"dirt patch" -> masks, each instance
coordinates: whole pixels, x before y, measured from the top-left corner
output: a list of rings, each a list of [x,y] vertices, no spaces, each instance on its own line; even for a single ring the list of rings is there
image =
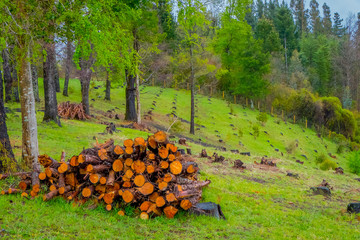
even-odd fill
[[[240,177],[247,180],[252,181],[263,184],[268,183],[264,180],[259,178],[244,176],[240,175]]]

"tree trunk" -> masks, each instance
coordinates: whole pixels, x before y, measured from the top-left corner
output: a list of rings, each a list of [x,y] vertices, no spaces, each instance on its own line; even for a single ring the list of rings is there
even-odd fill
[[[140,83],[139,76],[140,75],[136,74],[136,95],[137,111],[137,123],[140,124],[141,124],[141,110],[140,93],[140,89],[139,91]]]
[[[81,90],[83,107],[87,115],[90,115],[89,98],[89,91],[92,72],[91,68],[94,62],[94,61],[93,57],[91,52],[88,60],[81,59],[79,64],[81,69],[80,74]]]
[[[54,56],[53,68],[54,70],[54,78],[55,82],[56,92],[60,92],[61,91],[60,87],[59,74],[57,64],[56,57],[56,53]]]
[[[194,94],[195,90],[194,77],[193,57],[193,52],[192,45],[190,45],[190,55],[191,73],[190,77],[191,93],[191,113],[190,128],[190,132],[191,134],[195,134],[195,125],[194,121],[195,113],[195,103]]]
[[[33,170],[32,175],[32,185],[39,183],[39,179],[38,176],[40,172],[40,165],[38,161],[38,146],[37,129],[37,125],[35,107],[35,102],[31,77],[31,71],[29,59],[29,49],[24,47],[20,47],[19,54],[24,54],[24,50],[26,55],[21,57],[20,68],[20,89],[21,101],[22,123],[22,154],[24,161],[27,166]],[[21,45],[24,46],[25,44]]]
[[[135,82],[136,78],[131,74],[128,74],[128,70],[126,70],[126,80],[127,84],[126,89],[126,107],[125,120],[131,121],[135,121],[137,120],[135,104],[135,95],[136,97],[135,91],[136,93]]]
[[[31,67],[32,81],[34,93],[34,97],[36,102],[40,102],[39,94],[38,79],[37,67],[36,66],[33,62],[31,65]]]
[[[19,95],[19,84],[17,72],[17,66],[16,68],[17,63],[14,55],[12,61],[11,65],[12,77],[12,89],[13,97],[12,97],[15,102],[20,102]]]
[[[10,66],[9,53],[7,49],[4,49],[2,52],[3,64],[4,77],[5,93],[5,102],[7,102],[11,101],[12,95],[12,83],[11,70]]]
[[[44,116],[43,121],[48,122],[48,121],[52,121],[56,122],[59,126],[61,126],[59,117],[58,116],[57,108],[56,87],[54,70],[54,65],[52,64],[55,60],[54,61],[55,53],[55,47],[54,43],[46,43],[45,42],[44,47],[47,53],[46,58],[46,60],[43,65],[44,79],[43,77],[44,86],[45,108]]]
[[[110,97],[111,87],[111,82],[109,78],[109,73],[107,70],[106,81],[106,89],[105,96],[105,100],[111,101],[111,95]]]
[[[5,172],[5,170],[11,170],[14,168],[11,166],[9,166],[9,163],[14,163],[16,164],[14,156],[7,131],[5,110],[4,106],[3,85],[3,80],[1,70],[0,71],[0,172]]]
[[[64,96],[68,96],[68,87],[70,76],[72,60],[72,54],[73,56],[72,49],[72,42],[68,40],[67,42],[66,49],[66,53],[65,70],[65,79],[63,93]]]

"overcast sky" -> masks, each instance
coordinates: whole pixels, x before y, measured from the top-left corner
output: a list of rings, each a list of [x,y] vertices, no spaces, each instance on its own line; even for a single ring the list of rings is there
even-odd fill
[[[316,0],[319,4],[319,9],[322,16],[322,6],[326,1],[326,3],[330,8],[332,17],[336,11],[337,11],[344,20],[348,17],[350,13],[357,14],[360,10],[360,0]],[[305,0],[306,8],[309,9],[309,5],[311,0]],[[290,1],[291,0],[285,0],[289,5]],[[282,1],[283,0],[278,1],[281,3]]]

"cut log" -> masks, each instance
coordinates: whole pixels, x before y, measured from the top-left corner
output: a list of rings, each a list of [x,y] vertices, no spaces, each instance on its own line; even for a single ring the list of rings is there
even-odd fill
[[[155,203],[157,198],[159,197],[159,193],[157,192],[152,193],[149,197],[149,200],[154,203]]]
[[[127,147],[131,147],[132,148],[134,144],[133,140],[132,139],[128,139],[124,141],[124,145],[127,149]]]
[[[169,154],[168,150],[164,147],[163,146],[159,148],[158,147],[158,152],[159,156],[163,159],[167,159],[167,158]]]
[[[128,170],[125,172],[125,176],[129,179],[131,179],[134,174],[132,170],[128,169],[130,170]]]
[[[53,191],[57,189],[57,186],[53,184],[49,187],[50,192],[51,191]]]
[[[106,149],[102,149],[104,148],[98,150],[98,155],[101,160],[107,160],[108,159],[108,155]]]
[[[166,195],[166,201],[170,203],[171,203],[177,200],[174,193],[169,193],[167,194]]]
[[[159,143],[165,143],[167,141],[167,137],[166,133],[162,131],[159,131],[155,133],[154,136],[156,142]]]
[[[112,165],[112,167],[115,172],[119,172],[123,170],[123,164],[121,160],[119,159],[118,159],[114,161]]]
[[[45,154],[43,155],[39,155],[38,158],[40,164],[45,168],[50,166],[54,168],[58,168],[60,165],[60,163],[52,158]]]
[[[168,185],[168,183],[164,181],[160,181],[162,182],[159,182],[158,187],[160,191],[165,191],[167,189]]]
[[[168,156],[168,160],[171,162],[175,160],[176,158],[174,154],[169,154]]]
[[[90,174],[89,178],[90,182],[94,184],[98,183],[101,177],[101,175],[97,173],[92,173],[94,174]]]
[[[99,181],[101,183],[99,184],[105,185],[107,181],[107,178],[103,176],[102,176]]]
[[[19,188],[20,189],[24,191],[29,187],[27,186],[31,186],[31,180],[24,180],[20,181],[18,186]]]
[[[78,184],[78,182],[77,178],[76,178],[74,173],[67,173],[65,177],[65,184],[74,187]]]
[[[58,170],[59,173],[65,173],[69,168],[68,163],[62,162],[64,163],[61,163],[57,170]]]
[[[140,215],[140,219],[144,220],[148,220],[149,218],[149,217],[148,213],[144,212],[143,211]]]
[[[134,162],[133,163],[131,166],[134,171],[135,169],[135,171],[137,174],[141,174],[145,172],[146,168],[146,166],[144,162],[139,160],[138,160]]]
[[[134,195],[132,190],[125,190],[122,195],[122,197],[125,203],[131,203],[134,199]]]
[[[124,150],[118,145],[117,144],[114,148],[114,153],[118,155],[120,155],[124,154]]]
[[[110,204],[106,205],[106,209],[107,211],[111,211],[112,210],[112,206],[113,205]]]
[[[153,203],[149,201],[144,201],[140,206],[140,210],[144,212],[146,212]]]
[[[168,219],[170,219],[174,218],[174,217],[178,211],[178,209],[172,206],[168,206],[164,208],[164,213]]]
[[[87,186],[89,187],[85,187],[82,191],[82,196],[86,198],[90,197],[93,193],[94,189],[94,186]]]
[[[59,174],[57,170],[57,169],[49,167],[45,168],[45,173],[48,178],[58,178],[58,174]]]
[[[130,158],[127,158],[125,161],[125,165],[129,167],[131,167],[131,166],[133,162],[134,161]]]
[[[180,161],[176,160],[177,161],[173,161],[170,165],[170,172],[175,175],[179,175],[182,171],[182,165]]]
[[[121,216],[125,216],[125,212],[123,210],[119,210],[121,211],[118,211],[118,215]]]
[[[18,173],[4,174],[0,174],[0,180],[6,179],[7,178],[11,176],[17,176],[24,180],[26,180],[26,179],[31,177],[32,172],[16,172]]]
[[[144,195],[150,195],[152,192],[153,194],[154,188],[153,184],[149,183],[151,182],[147,182],[140,188],[137,189],[141,192],[139,193],[142,193]]]
[[[155,139],[154,135],[150,135],[152,136],[149,136],[147,140],[149,149],[151,150],[152,148],[153,150],[157,149],[157,143]]]
[[[145,142],[144,138],[140,137],[138,137],[134,139],[134,146],[146,146],[146,142]]]
[[[147,173],[150,174],[154,173],[155,169],[153,165],[149,165],[145,168],[147,169]]]
[[[43,196],[43,201],[47,201],[51,199],[59,194],[59,192],[57,189],[48,193]]]
[[[163,207],[165,204],[166,203],[164,198],[161,196],[160,196],[156,199],[156,203],[155,201],[157,207]]]
[[[163,169],[167,169],[169,167],[169,163],[166,161],[161,161],[160,163],[160,167]]]
[[[175,176],[170,173],[166,173],[168,174],[165,174],[163,179],[165,183],[166,182],[168,183],[174,181],[175,180]]]
[[[57,190],[59,190],[59,194],[62,195],[70,191],[71,190],[71,186],[67,185],[69,186],[61,187]]]
[[[115,171],[111,170],[110,172],[109,170],[109,175],[107,179],[106,185],[108,186],[112,186],[114,185],[115,177]]]
[[[88,159],[85,159],[84,155],[80,154],[77,159],[77,160],[79,164],[83,163]]]
[[[71,166],[75,167],[79,165],[78,156],[72,156],[69,163],[70,163]]]
[[[155,160],[155,156],[156,157],[154,153],[149,153],[148,155],[148,159],[151,160]]]
[[[133,147],[127,147],[125,148],[125,152],[127,155],[131,155],[134,151]]]
[[[139,175],[135,176],[134,180],[134,184],[139,187],[142,187],[145,183],[146,180],[144,176],[142,175]]]
[[[41,180],[45,180],[46,178],[47,177],[45,172],[41,172],[39,175],[39,179]]]
[[[186,199],[185,199],[181,201],[180,206],[182,208],[185,210],[186,210],[190,209],[192,205],[190,201]]]
[[[111,191],[113,192],[106,193],[103,198],[103,199],[106,204],[112,204],[114,200],[119,194],[119,192],[117,191]]]

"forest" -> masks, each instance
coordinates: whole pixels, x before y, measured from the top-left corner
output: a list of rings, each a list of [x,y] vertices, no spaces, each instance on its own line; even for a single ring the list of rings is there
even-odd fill
[[[316,0],[207,0],[85,0],[81,1],[71,0],[1,0],[0,7],[0,178],[8,181],[0,186],[9,188],[3,195],[22,192],[22,196],[35,198],[42,192],[46,202],[59,194],[85,204],[91,197],[106,201],[106,210],[119,209],[119,215],[128,215],[129,211],[120,199],[141,210],[140,218],[146,219],[163,213],[171,219],[180,209],[192,211],[203,195],[214,201],[222,198],[215,194],[221,190],[222,176],[238,176],[234,169],[245,169],[243,162],[256,173],[242,176],[243,190],[258,194],[257,186],[247,185],[249,181],[271,182],[275,174],[293,171],[300,173],[311,187],[324,178],[339,182],[337,193],[352,192],[344,198],[352,202],[358,191],[347,185],[360,171],[360,11],[343,17],[328,3],[321,4]],[[295,197],[287,193],[277,193],[274,186],[269,194],[282,195],[297,201],[302,193],[299,189]],[[291,225],[287,232],[270,234],[275,239],[292,236]],[[354,228],[341,226],[337,229],[346,236]],[[226,237],[226,228],[209,237]],[[211,182],[220,189],[201,190]],[[270,176],[258,169],[259,164],[267,166]],[[339,177],[327,170],[334,170],[337,175],[345,169],[346,175]],[[285,190],[288,183],[282,179],[278,184]],[[321,232],[318,239],[334,237]],[[224,199],[232,199],[232,195],[226,189]],[[229,213],[231,227],[237,218]],[[194,217],[189,220],[196,225],[202,222]],[[276,168],[277,161],[284,163],[284,169]],[[332,219],[336,213],[331,212],[323,218]],[[338,199],[326,205],[333,207],[339,203]],[[207,236],[205,230],[200,227],[201,237]],[[301,169],[305,161],[311,170]],[[208,163],[201,162],[204,158],[214,160]],[[231,170],[226,169],[228,164],[235,164]],[[23,185],[20,192],[14,183]],[[290,186],[296,188],[299,184],[291,182]],[[302,233],[305,239],[313,236]],[[15,176],[23,178],[19,184]],[[252,226],[250,232],[260,230]],[[40,187],[47,185],[49,192]],[[343,220],[353,218],[342,215]],[[294,221],[301,221],[294,214]],[[225,216],[229,206],[225,204]],[[197,165],[206,170],[204,174]],[[119,145],[113,140],[124,142]],[[325,184],[320,187],[332,188]]]

